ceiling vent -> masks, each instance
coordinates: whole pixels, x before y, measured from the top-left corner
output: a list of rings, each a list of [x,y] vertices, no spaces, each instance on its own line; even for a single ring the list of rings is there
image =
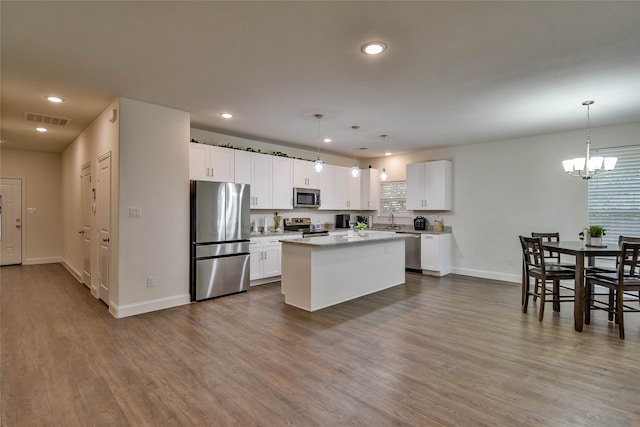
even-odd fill
[[[51,116],[43,114],[28,112],[24,112],[24,119],[27,121],[33,122],[41,124],[53,125],[65,127],[69,125],[71,121],[71,119],[59,117]]]
[[[357,149],[363,151],[361,150],[366,150],[369,148],[367,147],[360,147]]]

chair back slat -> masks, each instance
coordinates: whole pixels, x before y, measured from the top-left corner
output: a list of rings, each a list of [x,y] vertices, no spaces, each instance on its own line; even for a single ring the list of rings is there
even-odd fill
[[[624,261],[620,263],[618,267],[618,278],[621,282],[626,277],[631,277],[636,278],[640,277],[640,263],[639,259],[640,247],[640,238],[635,241],[622,241],[619,258]]]
[[[631,262],[629,259],[627,253],[623,256],[618,256],[616,259],[616,266],[617,268],[622,261],[623,267],[625,270],[630,267]],[[640,237],[620,236],[618,242],[621,248],[623,243],[627,242],[628,243],[640,243]],[[636,266],[635,270],[639,269]],[[625,252],[621,252],[621,254]]]
[[[542,237],[530,237],[520,236],[521,245],[523,250],[523,258],[528,271],[532,268],[540,268],[543,275],[545,272],[545,259],[542,248]]]
[[[531,232],[532,237],[537,237],[541,238],[545,242],[559,242],[560,238],[559,232]],[[556,262],[560,262],[560,253],[548,250],[544,250],[543,253],[545,258],[556,261]]]

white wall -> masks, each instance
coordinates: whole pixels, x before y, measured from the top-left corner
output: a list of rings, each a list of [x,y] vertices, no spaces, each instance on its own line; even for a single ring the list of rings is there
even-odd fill
[[[290,157],[312,160],[315,160],[318,156],[317,150],[308,150],[279,145],[253,140],[192,128],[191,131],[191,138],[199,142],[214,145],[218,145],[229,144],[234,147],[259,149],[264,153],[269,153],[274,151],[278,151],[286,154]],[[326,154],[320,151],[320,157],[325,163],[342,166],[353,166],[353,158],[350,158]],[[360,160],[360,167],[364,169],[366,161]]]
[[[495,142],[429,150],[385,159],[385,166],[390,176],[389,180],[405,180],[405,164],[432,160],[449,159],[453,161],[453,210],[448,212],[413,212],[432,219],[436,216],[442,217],[446,225],[453,226],[453,270],[457,273],[520,282],[520,249],[517,237],[521,234],[529,234],[533,231],[559,231],[562,239],[577,240],[577,234],[587,223],[587,183],[583,180],[567,176],[560,165],[562,160],[583,155],[585,148],[585,131],[580,130]],[[637,136],[640,132],[640,122],[592,129],[592,148],[621,146],[638,144]],[[375,163],[381,169],[382,162],[379,158]]]
[[[77,279],[81,281],[82,263],[82,236],[77,233],[82,227],[80,211],[81,193],[81,186],[80,173],[84,165],[90,164],[92,177],[95,184],[97,163],[97,158],[110,152],[112,161],[111,167],[112,173],[111,185],[113,200],[117,200],[118,182],[119,130],[117,121],[112,122],[112,110],[119,110],[119,103],[117,99],[86,128],[79,137],[63,151],[61,168],[62,176],[62,245],[63,263],[67,268]],[[97,244],[93,249],[91,290],[94,296],[98,296],[97,279]],[[113,291],[117,293],[117,277],[114,273],[117,269],[117,264],[112,262],[110,276],[113,280]],[[97,242],[98,237],[96,229],[97,222],[95,213],[92,217],[92,241]],[[116,212],[117,203],[112,203],[112,218],[117,218]],[[117,233],[117,222],[112,228],[112,233]],[[117,246],[113,245],[113,252],[117,254]]]
[[[188,148],[190,113],[123,98],[120,102],[120,183],[118,203],[118,294],[116,316],[121,317],[182,304],[189,303],[189,152]],[[129,218],[129,210],[132,206],[142,209],[142,218]],[[147,276],[154,277],[155,286],[147,287]]]

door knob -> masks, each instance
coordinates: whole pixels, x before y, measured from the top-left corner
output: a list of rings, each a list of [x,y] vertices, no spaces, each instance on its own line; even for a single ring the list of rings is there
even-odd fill
[[[21,225],[20,224],[16,224],[16,228],[19,229],[21,228]]]

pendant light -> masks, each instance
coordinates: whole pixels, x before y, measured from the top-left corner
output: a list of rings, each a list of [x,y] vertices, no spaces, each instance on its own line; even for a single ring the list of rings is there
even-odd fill
[[[325,117],[321,114],[317,113],[313,115],[317,119],[318,127],[317,152],[317,158],[315,162],[315,169],[318,173],[322,171],[324,162],[321,160],[319,155],[320,153],[319,149],[320,145],[321,135],[320,122],[323,117]]]
[[[591,100],[581,103],[587,107],[587,119],[586,142],[586,158],[575,158],[562,161],[562,164],[565,172],[572,176],[579,177],[586,180],[589,180],[599,172],[605,173],[614,169],[617,159],[616,157],[602,157],[598,156],[590,158],[590,111],[589,109],[590,105],[594,104],[594,101]]]
[[[357,131],[360,127],[357,125],[353,125],[352,128],[354,131],[354,163],[351,170],[352,177],[356,178],[359,176],[360,170],[357,163],[356,152],[357,154]]]
[[[385,157],[383,152],[383,167],[380,175],[380,179],[383,181],[386,181],[388,177],[388,175],[385,168],[385,161],[384,159]],[[387,138],[388,136],[387,134],[383,134],[379,136],[382,138],[383,151],[384,149],[386,136]]]

